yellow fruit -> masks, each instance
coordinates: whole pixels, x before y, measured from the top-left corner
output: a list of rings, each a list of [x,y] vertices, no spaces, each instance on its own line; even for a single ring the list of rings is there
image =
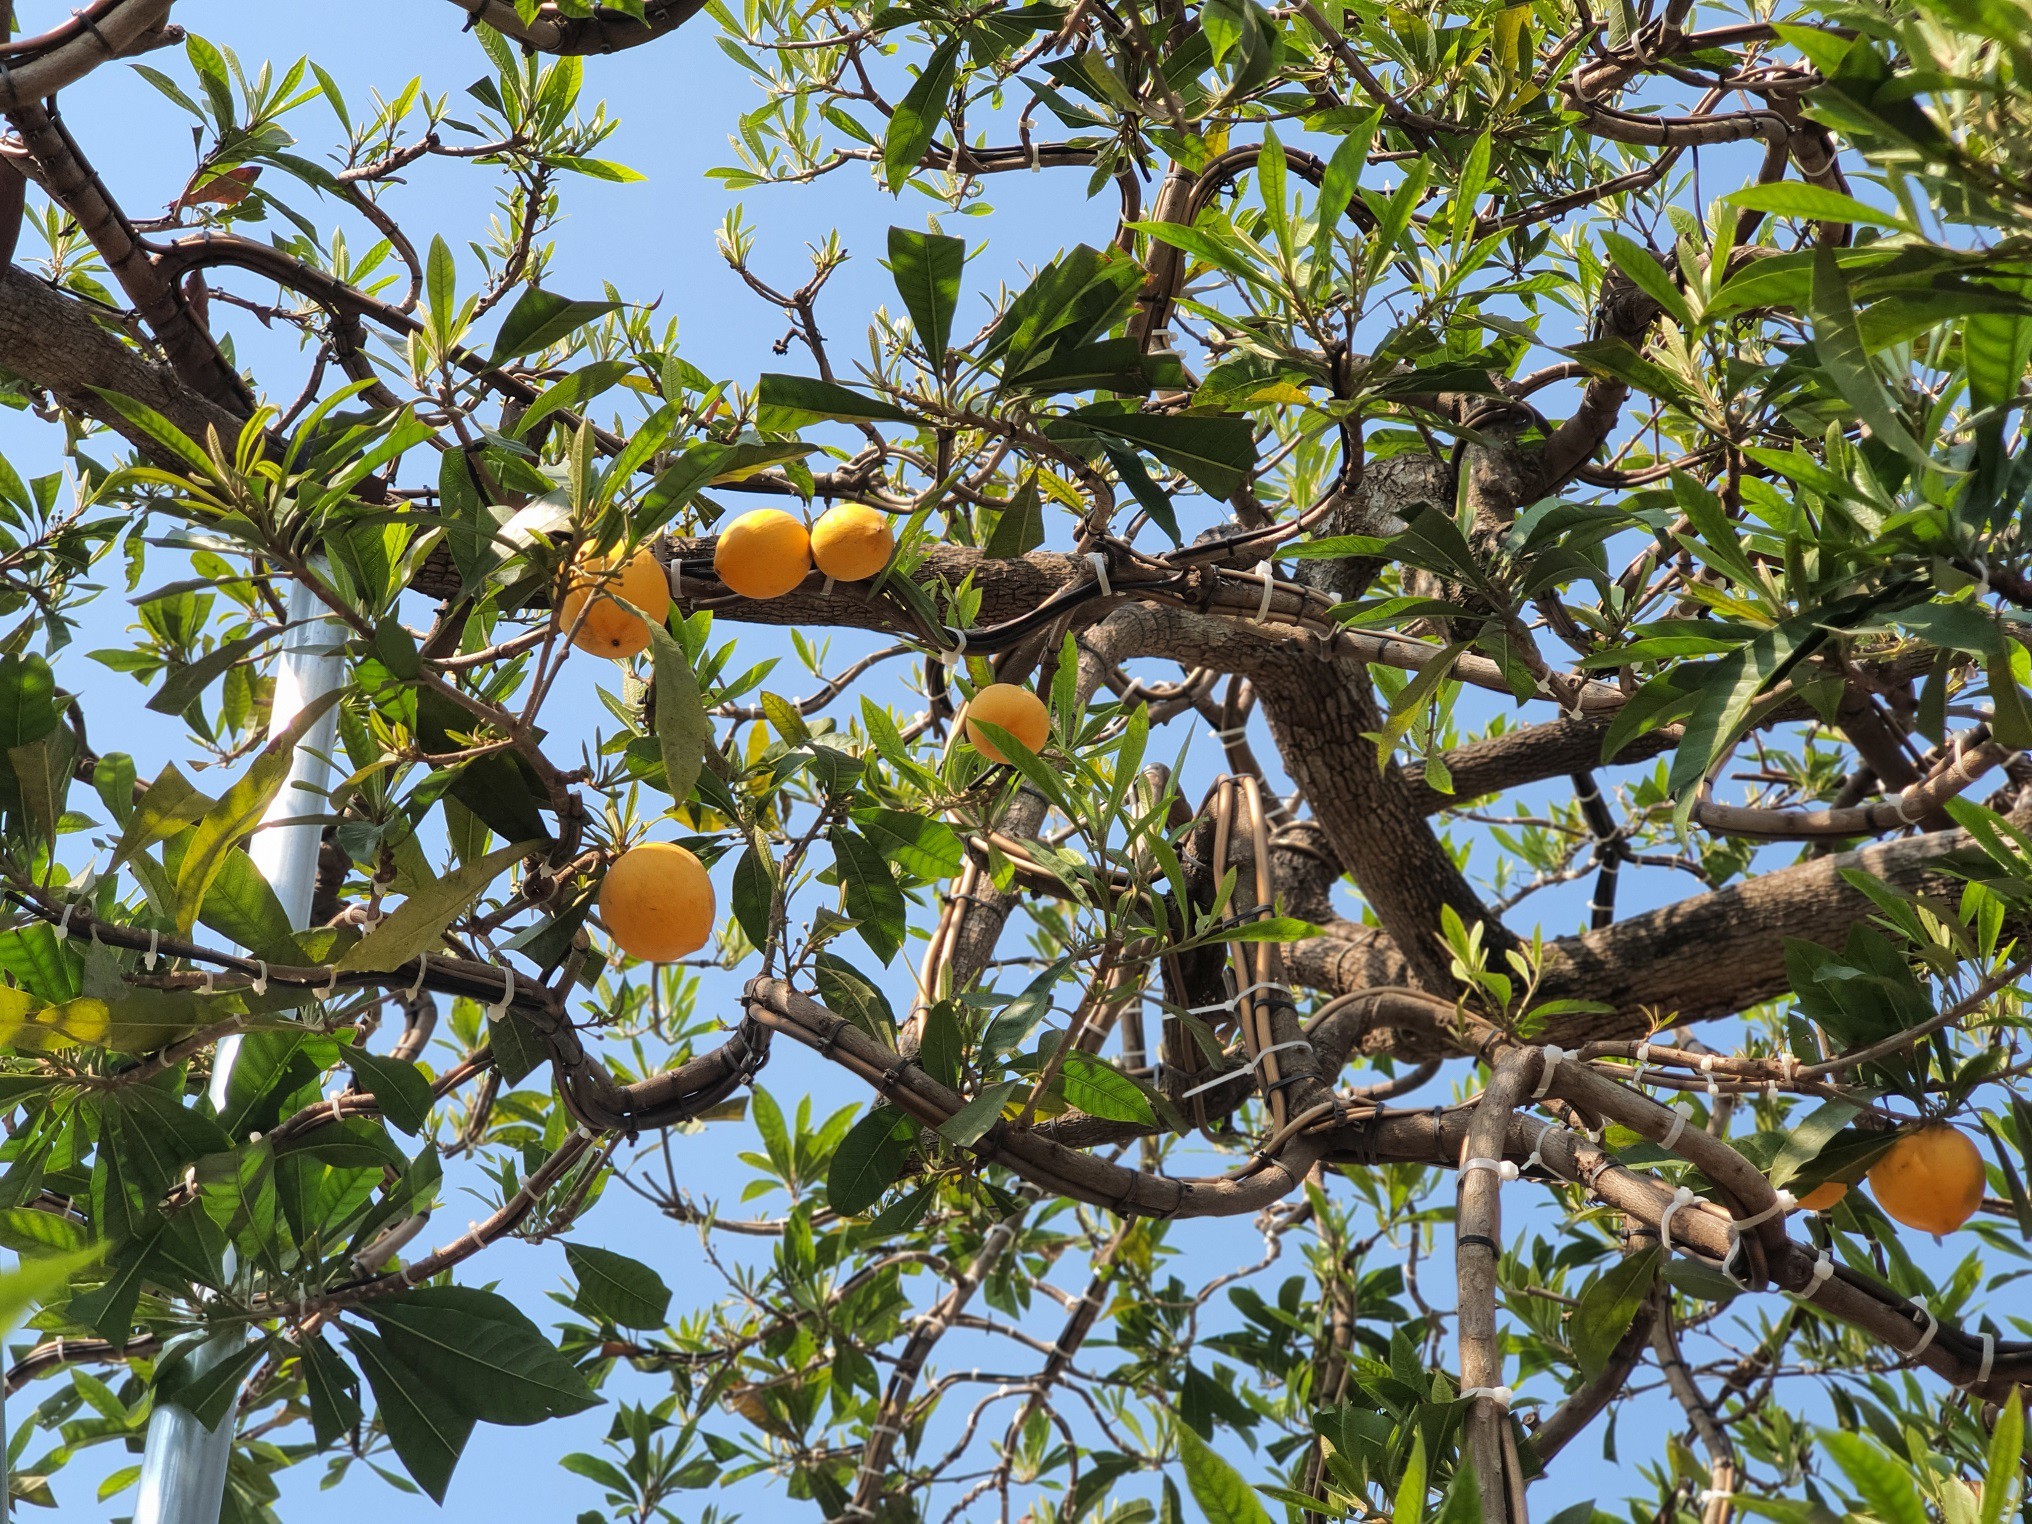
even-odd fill
[[[600,916],[617,944],[630,956],[646,962],[669,962],[696,952],[710,940],[717,922],[715,893],[705,868],[692,852],[670,843],[644,843],[623,853],[609,868],[599,891]]]
[[[1798,1199],[1799,1208],[1820,1212],[1830,1211],[1847,1193],[1850,1187],[1842,1181],[1831,1180],[1822,1183]]]
[[[1050,736],[1050,719],[1044,703],[1030,690],[1013,684],[995,683],[979,690],[965,708],[966,739],[984,756],[995,763],[1005,763],[1009,760],[978,727],[976,721],[998,726],[1033,752],[1041,751]]]
[[[667,573],[646,547],[618,569],[605,557],[586,557],[571,571],[568,587],[558,605],[559,628],[573,631],[572,644],[591,653],[623,660],[647,648],[651,632],[646,621],[615,600],[621,598],[661,622],[666,617],[670,602]]]
[[[1892,1218],[1905,1225],[1938,1236],[1960,1228],[1980,1206],[1986,1185],[1981,1154],[1966,1134],[1946,1123],[1933,1123],[1902,1133],[1868,1171],[1868,1181],[1879,1205]]]
[[[858,581],[873,577],[885,567],[894,548],[894,538],[887,515],[861,504],[842,504],[829,509],[813,526],[810,537],[812,559],[823,575],[842,581]]]
[[[797,587],[812,569],[812,544],[805,526],[792,515],[776,509],[760,509],[740,515],[719,532],[713,565],[720,580],[738,595],[757,600],[777,598]]]

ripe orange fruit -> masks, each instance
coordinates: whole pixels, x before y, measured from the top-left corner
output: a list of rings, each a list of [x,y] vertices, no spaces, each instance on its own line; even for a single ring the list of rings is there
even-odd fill
[[[618,568],[607,557],[585,557],[574,567],[557,611],[559,629],[574,630],[573,645],[598,655],[626,660],[650,644],[650,629],[645,620],[615,600],[624,599],[661,623],[671,603],[666,572],[646,547]]]
[[[1830,1210],[1847,1194],[1849,1187],[1846,1183],[1836,1180],[1828,1180],[1817,1186],[1798,1199],[1798,1206],[1803,1209],[1819,1212]]]
[[[1013,684],[995,683],[980,689],[967,704],[964,717],[966,738],[978,752],[993,762],[1005,763],[1010,759],[978,728],[977,721],[984,721],[1007,732],[1032,752],[1041,751],[1050,736],[1050,719],[1045,704],[1031,690]]]
[[[861,504],[842,504],[830,509],[815,522],[810,534],[811,555],[820,573],[840,581],[860,581],[877,575],[887,563],[894,547],[894,537],[887,515]]]
[[[617,944],[630,956],[646,962],[670,962],[696,952],[710,940],[717,921],[715,893],[706,870],[694,853],[671,843],[646,843],[627,850],[611,864],[598,892],[602,919]]]
[[[759,600],[779,597],[797,587],[812,569],[812,548],[809,534],[800,520],[781,510],[761,509],[742,514],[720,531],[715,548],[714,569],[720,580],[740,596]]]
[[[1974,1142],[1963,1132],[1947,1123],[1930,1123],[1902,1133],[1868,1170],[1868,1180],[1878,1203],[1887,1214],[1902,1224],[1938,1236],[1960,1228],[1980,1206],[1986,1185],[1982,1157]]]

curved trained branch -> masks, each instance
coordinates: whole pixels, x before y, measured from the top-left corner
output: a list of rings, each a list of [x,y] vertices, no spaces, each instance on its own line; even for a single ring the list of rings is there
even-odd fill
[[[0,71],[0,111],[10,112],[36,106],[91,73],[103,63],[171,41],[167,21],[174,0],[95,0],[65,23],[40,36],[21,39],[6,48],[9,67]]]

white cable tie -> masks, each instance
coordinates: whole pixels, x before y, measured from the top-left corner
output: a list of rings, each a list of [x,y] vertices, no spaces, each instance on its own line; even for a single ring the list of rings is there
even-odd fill
[[[1661,1146],[1669,1152],[1674,1149],[1686,1126],[1691,1117],[1691,1109],[1685,1101],[1678,1101],[1670,1108],[1673,1114],[1673,1121],[1661,1142]]]
[[[1041,168],[1038,144],[1034,138],[1026,134],[1025,145],[1028,151],[1029,163],[1029,170],[1034,173],[1039,172]]]
[[[1895,814],[1902,824],[1911,825],[1916,823],[1916,817],[1911,813],[1912,801],[1910,797],[1914,789],[1908,787],[1897,794],[1893,801]]]
[[[1674,1215],[1697,1200],[1696,1194],[1688,1187],[1682,1186],[1676,1190],[1672,1199],[1665,1207],[1661,1215],[1659,1231],[1663,1257],[1669,1259],[1671,1252],[1671,1222]]]
[[[1218,1087],[1232,1079],[1247,1074],[1248,1069],[1230,1069],[1222,1072],[1211,1079],[1183,1092],[1181,1099],[1190,1099]]]
[[[1542,1100],[1547,1094],[1560,1062],[1568,1056],[1567,1051],[1555,1044],[1545,1044],[1540,1049],[1542,1064],[1536,1088],[1533,1093],[1533,1101]]]
[[[1711,1099],[1719,1095],[1719,1085],[1714,1076],[1714,1068],[1716,1055],[1710,1054],[1702,1058],[1700,1066],[1701,1072],[1708,1077],[1706,1087],[1707,1093]]]
[[[1796,1295],[1800,1300],[1813,1300],[1821,1287],[1834,1273],[1834,1262],[1831,1254],[1825,1250],[1821,1250],[1817,1253],[1809,1284]]]
[[[1652,1044],[1646,1041],[1638,1044],[1635,1050],[1634,1058],[1640,1070],[1648,1063]]]
[[[1200,1015],[1224,1011],[1234,1013],[1242,999],[1260,990],[1273,989],[1289,992],[1289,986],[1281,981],[1263,980],[1239,989],[1228,1001],[1207,1005],[1187,1008],[1187,1014]]]
[[[1782,1080],[1788,1084],[1796,1082],[1800,1065],[1798,1058],[1787,1050],[1779,1055],[1779,1060]]]
[[[1508,1412],[1514,1395],[1511,1388],[1503,1385],[1479,1386],[1466,1388],[1459,1394],[1462,1399],[1471,1400],[1479,1398],[1485,1398],[1496,1404],[1503,1412]]]
[[[405,1000],[413,1004],[420,996],[426,976],[428,952],[420,952],[417,957],[418,972],[414,981],[405,993]]]
[[[1767,1100],[1775,1101],[1779,1099],[1781,1092],[1781,1085],[1778,1079],[1770,1079],[1765,1082],[1765,1091]]]
[[[159,930],[151,927],[149,934],[149,944],[144,956],[144,970],[151,972],[155,969],[158,960]]]
[[[1267,567],[1261,572],[1262,582],[1262,594],[1253,622],[1260,625],[1266,622],[1269,616],[1271,603],[1276,587],[1275,578]]]
[[[1916,1359],[1923,1355],[1932,1343],[1938,1331],[1939,1326],[1937,1318],[1923,1303],[1914,1298],[1908,1300],[1908,1304],[1918,1316],[1924,1319],[1925,1327],[1917,1343],[1905,1352],[1909,1358]]]
[[[1709,1487],[1701,1489],[1699,1496],[1700,1505],[1704,1509],[1715,1502],[1732,1498],[1734,1494],[1733,1489],[1720,1489]]]
[[[939,653],[939,659],[942,665],[949,668],[956,666],[963,658],[967,648],[967,632],[963,630],[950,630],[956,642],[952,647]]]
[[[252,993],[258,996],[265,996],[268,988],[268,965],[265,960],[256,959],[257,967],[259,971],[251,986]]]
[[[1542,1126],[1537,1134],[1530,1154],[1520,1169],[1520,1174],[1528,1173],[1532,1169],[1538,1167],[1546,1167],[1542,1158],[1542,1150],[1545,1140],[1554,1130],[1554,1126],[1548,1123]]]
[[[1983,1351],[1976,1377],[1962,1389],[1971,1390],[1986,1385],[1990,1378],[1996,1351],[1996,1340],[1993,1334],[1986,1332],[1981,1332],[1976,1336],[1982,1341]]]
[[[1790,1190],[1779,1189],[1775,1192],[1772,1204],[1752,1215],[1731,1220],[1732,1237],[1741,1230],[1759,1225],[1776,1215],[1783,1215],[1797,1208],[1797,1199]]]
[[[504,987],[499,1001],[490,1008],[490,1018],[498,1020],[505,1019],[514,995],[516,984],[515,970],[510,966],[504,965],[502,970],[504,975]]]
[[[870,1434],[887,1434],[900,1440],[903,1436],[903,1431],[896,1426],[885,1424],[875,1424],[870,1427]]]
[[[68,940],[70,933],[69,924],[76,907],[76,901],[67,901],[64,906],[63,913],[55,929],[55,937],[60,944]]]
[[[1264,1059],[1280,1051],[1300,1049],[1311,1051],[1311,1043],[1303,1039],[1295,1039],[1273,1044],[1261,1050],[1251,1062],[1250,1068],[1259,1068]]]
[[[202,972],[201,994],[208,997],[215,993],[214,982],[215,976],[213,970],[207,969]]]
[[[1109,576],[1107,558],[1104,552],[1098,551],[1085,552],[1085,557],[1092,566],[1103,597],[1114,596]]]
[[[835,577],[828,575],[823,578],[821,591],[822,596],[830,597],[833,591],[835,583]]]
[[[682,565],[678,558],[673,556],[667,565],[668,581],[673,603],[682,601]]]
[[[329,1000],[335,995],[339,970],[337,963],[331,966],[325,986],[321,993],[320,999]]]
[[[1464,1174],[1478,1170],[1486,1170],[1497,1175],[1499,1181],[1504,1182],[1516,1180],[1520,1172],[1517,1165],[1512,1161],[1481,1157],[1463,1160],[1460,1171]]]
[[[1215,739],[1225,745],[1233,741],[1245,739],[1247,735],[1247,724],[1237,726],[1225,729],[1210,729],[1209,734]]]

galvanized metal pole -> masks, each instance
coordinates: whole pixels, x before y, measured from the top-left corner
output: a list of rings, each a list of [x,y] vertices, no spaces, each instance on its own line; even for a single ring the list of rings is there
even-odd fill
[[[230,1408],[217,1427],[208,1430],[185,1408],[162,1403],[151,1412],[133,1524],[218,1524],[237,1420],[237,1408]],[[250,856],[274,889],[294,928],[307,925],[315,887],[322,826],[316,817],[324,814],[337,715],[328,710],[301,739],[288,775],[249,846]],[[306,585],[292,588],[287,615],[290,625],[277,658],[269,735],[283,733],[306,706],[339,687],[346,678],[340,646],[344,627],[322,615],[322,606]],[[218,1044],[210,1090],[215,1107],[223,1108],[241,1038],[234,1036]],[[195,1369],[204,1370],[229,1357],[241,1346],[243,1336],[235,1331],[214,1337],[191,1356]]]

